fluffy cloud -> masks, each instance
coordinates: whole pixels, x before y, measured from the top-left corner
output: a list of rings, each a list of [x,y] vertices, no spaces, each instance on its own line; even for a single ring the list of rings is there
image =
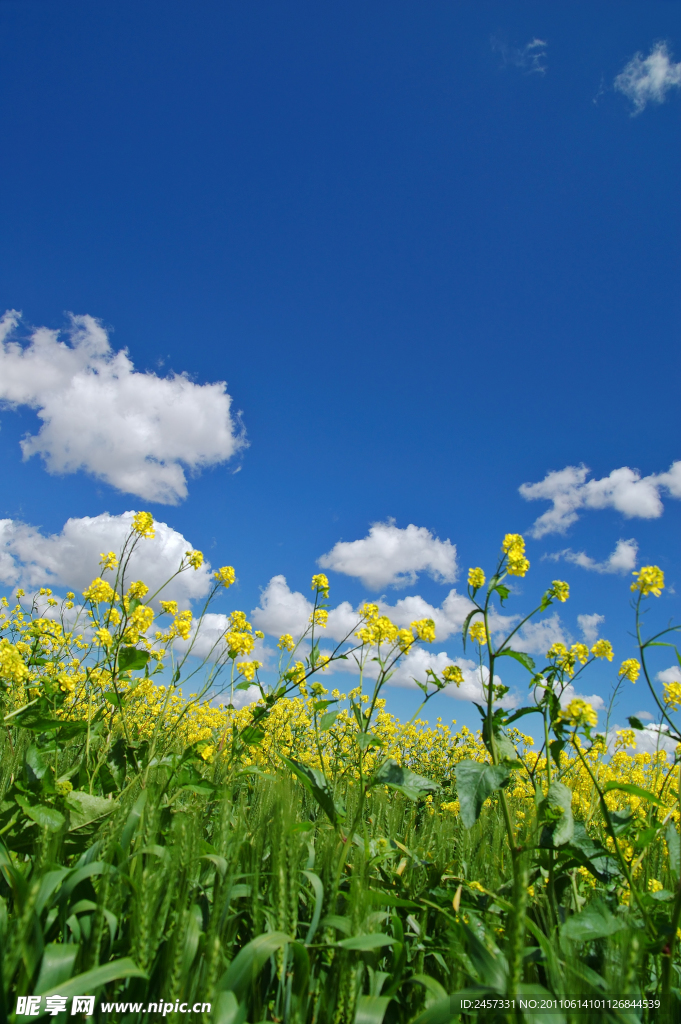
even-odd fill
[[[638,547],[636,540],[618,540],[614,550],[605,561],[598,562],[584,552],[575,552],[570,549],[566,549],[543,557],[553,561],[565,560],[588,570],[600,573],[618,573],[625,574],[632,571],[636,566]]]
[[[0,400],[11,407],[27,406],[36,410],[43,423],[37,435],[26,437],[21,444],[24,458],[41,454],[50,473],[72,473],[82,469],[121,491],[157,502],[174,504],[188,495],[184,467],[192,471],[225,462],[245,443],[230,414],[231,399],[223,382],[197,386],[182,374],[165,377],[136,371],[125,350],[113,351],[102,324],[90,316],[73,316],[67,342],[59,341],[59,332],[39,327],[26,345],[10,339],[20,316],[13,310],[0,319]]]
[[[666,43],[660,42],[653,47],[646,58],[639,52],[630,60],[614,81],[614,88],[630,99],[633,105],[632,117],[643,111],[649,102],[663,103],[669,90],[681,86],[681,62],[675,64],[671,59]]]
[[[396,527],[393,520],[383,523],[377,523],[372,526],[367,537],[351,542],[339,542],[317,561],[320,567],[359,578],[367,588],[377,591],[386,586],[401,587],[415,584],[419,572],[426,572],[435,580],[442,583],[453,582],[457,575],[456,548],[449,540],[442,541],[432,535],[428,529],[410,524],[404,530]]]
[[[655,724],[649,724],[644,729],[635,731],[635,744],[625,749],[630,753],[643,753],[654,754],[659,750],[673,755],[678,743],[667,735],[668,727]],[[617,739],[617,731],[623,727],[615,725],[607,733],[607,748],[610,753],[614,752]],[[640,713],[637,717],[641,717]]]
[[[534,73],[545,74],[547,69],[546,58],[547,42],[536,37],[522,47],[511,46],[501,40],[492,38],[492,48],[501,54],[504,66],[513,66],[521,68],[528,73]]]
[[[557,642],[565,643],[569,642],[565,634],[558,613],[541,620],[530,621],[517,635],[514,639],[512,646],[517,649],[533,654],[544,655],[551,645]]]
[[[681,670],[678,666],[674,666],[657,673],[657,679],[663,683],[681,683]]]
[[[95,517],[70,518],[60,533],[46,536],[35,527],[10,519],[0,520],[0,583],[11,586],[22,586],[28,590],[45,586],[83,591],[101,571],[99,567],[100,553],[111,550],[119,553],[129,532],[134,512],[127,512],[117,516],[104,513]],[[186,551],[193,547],[179,532],[158,521],[155,525],[156,536],[152,539],[142,539],[137,545],[130,561],[129,579],[144,579],[153,593],[176,571]],[[163,598],[176,600],[184,607],[207,594],[210,587],[210,567],[206,562],[198,571],[189,570],[174,580],[163,593]]]
[[[572,684],[568,684],[564,689],[560,697],[560,702],[562,707],[566,707],[573,699],[582,699],[589,703],[597,711],[605,709],[605,704],[602,698],[598,694],[585,695],[577,692]]]
[[[285,633],[289,633],[296,639],[304,633],[308,626],[314,605],[302,593],[291,591],[284,576],[278,575],[272,578],[262,593],[259,606],[251,611],[251,617],[256,628],[272,636],[280,636]],[[346,600],[330,611],[326,628],[321,634],[339,642],[345,639],[357,625],[360,617]]]
[[[605,478],[587,480],[589,469],[585,466],[567,466],[563,470],[549,472],[541,482],[524,484],[518,489],[525,500],[548,500],[553,506],[537,519],[531,531],[535,539],[551,533],[563,533],[579,518],[578,510],[585,508],[594,509],[614,508],[629,518],[656,518],[662,515],[663,507],[660,493],[663,489],[676,498],[681,498],[681,461],[676,461],[668,472],[642,477],[638,471],[625,466],[614,470]]]
[[[489,676],[488,670],[483,666],[482,671],[477,663],[472,660],[464,658],[451,658],[444,652],[433,652],[420,647],[415,649],[406,657],[401,660],[396,671],[389,681],[390,685],[406,688],[416,688],[416,681],[425,682],[427,677],[427,670],[431,669],[440,676],[448,665],[457,665],[461,668],[464,679],[459,687],[450,683],[442,692],[456,700],[481,702],[484,698],[482,682],[486,682]],[[501,702],[502,706],[509,707],[515,706],[515,699],[509,693]],[[501,678],[495,674],[495,684],[501,684]]]
[[[596,613],[590,614],[582,614],[577,616],[577,621],[582,633],[584,640],[587,644],[593,644],[599,636],[599,625],[605,621],[605,616]]]

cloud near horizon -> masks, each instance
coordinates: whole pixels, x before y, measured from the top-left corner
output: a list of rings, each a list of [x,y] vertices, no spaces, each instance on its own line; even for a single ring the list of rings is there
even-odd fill
[[[643,57],[641,52],[636,53],[614,80],[614,88],[628,98],[633,104],[632,116],[636,116],[642,112],[650,101],[661,105],[665,100],[668,92],[673,88],[681,86],[681,62],[675,64],[671,59],[667,44],[659,41],[651,50],[647,57]]]
[[[638,550],[638,544],[635,539],[618,541],[614,550],[605,561],[599,562],[589,556],[584,552],[575,552],[568,548],[561,551],[542,556],[545,560],[556,561],[562,559],[585,569],[603,574],[625,574],[632,571],[636,566]]]
[[[196,385],[184,373],[164,377],[136,371],[126,350],[113,351],[102,323],[90,316],[72,316],[67,342],[58,340],[61,332],[38,327],[25,345],[11,338],[21,318],[16,311],[8,311],[0,320],[0,403],[12,409],[26,406],[35,410],[43,423],[37,434],[25,437],[20,444],[25,459],[39,454],[52,475],[84,471],[122,492],[165,504],[176,504],[188,495],[185,468],[192,472],[226,462],[246,443],[230,413],[231,400],[224,382]]]
[[[665,491],[672,497],[681,499],[681,461],[675,461],[667,472],[642,477],[639,471],[625,466],[614,470],[605,478],[587,480],[590,470],[585,466],[568,466],[558,471],[550,471],[541,482],[522,484],[518,491],[527,501],[540,500],[550,501],[553,506],[536,520],[529,533],[537,539],[552,533],[564,534],[579,518],[578,510],[614,508],[628,518],[659,518],[664,510],[660,492]]]
[[[397,589],[416,583],[419,573],[425,572],[437,582],[443,583],[454,582],[457,576],[456,546],[449,540],[442,541],[425,528],[410,524],[404,529],[398,528],[391,519],[386,522],[373,524],[365,538],[349,542],[339,541],[330,551],[318,558],[319,567],[357,578],[369,589],[378,591],[388,585]]]

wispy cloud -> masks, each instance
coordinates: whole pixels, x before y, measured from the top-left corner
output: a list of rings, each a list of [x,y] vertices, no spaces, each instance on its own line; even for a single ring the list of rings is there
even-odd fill
[[[561,470],[549,472],[541,482],[522,484],[518,492],[527,500],[547,500],[553,506],[535,521],[531,533],[536,539],[551,533],[565,533],[570,526],[579,519],[578,510],[614,508],[629,518],[659,518],[663,512],[661,490],[676,498],[681,498],[681,461],[677,461],[664,473],[642,477],[639,471],[625,466],[614,470],[605,478],[587,480],[590,470],[585,466],[568,466]]]
[[[666,42],[658,42],[651,50],[648,56],[644,57],[641,52],[636,53],[614,80],[615,89],[625,95],[633,104],[632,117],[640,114],[649,102],[661,104],[665,101],[667,94],[672,88],[681,86],[681,62],[673,63]]]
[[[600,563],[584,552],[576,552],[568,548],[558,552],[544,555],[542,558],[553,561],[564,560],[588,570],[604,574],[625,574],[635,569],[638,551],[638,545],[635,539],[618,541],[614,551],[606,559]]]
[[[598,637],[599,631],[599,627],[605,620],[605,616],[598,613],[593,613],[589,614],[581,614],[577,616],[577,621],[582,633],[584,639],[587,644],[593,644]]]
[[[156,502],[174,504],[187,496],[185,468],[194,471],[225,462],[246,443],[230,413],[231,400],[224,382],[196,385],[184,373],[164,377],[137,371],[125,350],[113,351],[105,328],[92,316],[72,316],[66,340],[60,340],[60,332],[42,328],[35,330],[26,344],[12,338],[21,316],[13,310],[0,319],[0,402],[10,409],[28,405],[44,423],[36,435],[26,437],[20,444],[25,458],[39,454],[52,474],[72,473],[82,470],[120,490]]]
[[[520,68],[529,74],[545,74],[547,70],[547,41],[535,37],[522,47],[512,46],[499,38],[492,37],[492,49],[501,54],[503,66],[511,66]]]

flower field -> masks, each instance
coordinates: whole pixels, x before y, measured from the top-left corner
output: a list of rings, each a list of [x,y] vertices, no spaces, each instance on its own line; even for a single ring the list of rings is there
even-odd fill
[[[520,535],[507,534],[494,572],[471,568],[464,640],[478,652],[483,699],[479,732],[415,718],[404,724],[386,711],[383,690],[396,663],[415,645],[432,643],[436,635],[430,619],[399,629],[372,604],[358,609],[356,629],[330,654],[320,654],[318,638],[326,623],[329,582],[323,574],[313,576],[314,610],[304,638],[280,637],[277,681],[266,686],[253,655],[257,635],[239,610],[198,671],[192,649],[203,620],[125,576],[132,552],[155,530],[151,515],[139,512],[122,553],[103,553],[99,574],[81,597],[57,598],[48,590],[4,600],[0,652],[3,728],[0,734],[0,996],[3,1019],[15,1020],[18,998],[96,995],[95,1019],[137,1022],[160,1018],[150,1001],[177,1020],[181,1005],[196,1006],[195,1018],[225,1024],[282,1020],[296,1024],[440,1024],[457,1020],[621,1021],[679,1019],[681,860],[678,764],[665,753],[630,753],[641,725],[635,718],[609,751],[591,706],[580,698],[560,701],[564,690],[597,659],[614,660],[609,641],[552,647],[541,665],[512,644],[520,626],[501,638],[491,628],[493,603],[509,599],[508,577],[524,576],[530,568]],[[645,662],[649,646],[673,639],[673,626],[644,638],[639,613],[665,586],[661,570],[649,565],[633,578],[639,655],[613,667],[615,688],[641,677],[649,684],[667,736],[680,742],[673,716],[681,703],[673,682],[656,691]],[[531,704],[505,711],[494,663],[509,655],[529,672]],[[336,659],[351,661],[357,682],[346,695],[327,687],[324,669]],[[456,665],[419,681],[424,701],[463,679]],[[555,581],[523,622],[570,598],[568,583]],[[548,1018],[521,1009],[522,999],[560,1001]],[[216,571],[211,598],[235,582],[232,567]],[[532,714],[543,730],[542,744],[522,732],[523,717]],[[234,694],[256,685],[261,698],[236,710]],[[202,563],[201,552],[188,551],[177,572],[191,572]],[[624,1009],[603,1001],[627,998]]]

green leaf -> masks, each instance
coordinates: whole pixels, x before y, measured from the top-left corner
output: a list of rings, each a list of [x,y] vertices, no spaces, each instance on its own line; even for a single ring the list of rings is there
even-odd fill
[[[282,932],[273,932],[260,935],[245,945],[236,956],[222,976],[217,986],[218,991],[232,991],[240,1001],[246,994],[251,985],[274,952],[284,947],[293,941],[288,935]]]
[[[67,944],[55,943],[49,943],[44,950],[38,979],[33,993],[37,995],[58,987],[70,978],[75,960],[80,948],[76,943]]]
[[[368,901],[372,905],[399,907],[413,909],[419,909],[419,904],[407,899],[403,899],[392,894],[383,891],[365,890],[361,899]]]
[[[566,786],[559,782],[553,782],[549,787],[547,797],[539,803],[539,816],[543,826],[540,838],[540,846],[547,848],[555,848],[571,841],[574,835],[574,820],[572,810],[572,791]]]
[[[292,759],[287,758],[282,755],[281,759],[299,779],[317,801],[334,825],[339,821],[339,811],[334,801],[333,794],[328,782],[322,772],[317,769],[308,767]]]
[[[363,995],[358,998],[356,1008],[354,1024],[382,1024],[387,1009],[390,1002],[390,997],[375,995]]]
[[[105,964],[80,974],[64,983],[60,983],[57,987],[43,994],[44,996],[59,995],[69,998],[76,995],[90,994],[95,990],[112,981],[132,977],[147,978],[146,973],[139,968],[132,959],[125,957]]]
[[[490,795],[507,784],[509,779],[510,769],[504,766],[495,766],[467,759],[459,762],[455,769],[457,792],[459,798],[461,819],[466,828],[471,828],[477,820],[483,805]]]
[[[383,741],[378,737],[371,733],[361,732],[355,733],[355,741],[361,750],[365,750],[370,746],[380,747],[383,746]]]
[[[45,828],[51,832],[57,832],[62,828],[66,820],[64,816],[58,811],[50,807],[39,804],[25,807],[25,813],[41,827]]]
[[[29,782],[34,782],[42,779],[49,767],[49,763],[45,755],[39,748],[32,744],[27,750],[25,756],[25,765]]]
[[[681,841],[676,827],[673,822],[669,822],[665,831],[665,835],[669,856],[669,865],[671,870],[678,878],[681,873]]]
[[[479,614],[478,608],[474,608],[468,615],[465,620],[462,629],[463,647],[465,653],[468,631],[469,627],[472,619],[476,613]]]
[[[367,951],[394,944],[396,940],[391,936],[381,933],[374,933],[372,934],[352,936],[337,943],[338,947],[350,950]]]
[[[119,650],[118,657],[118,667],[121,672],[128,671],[138,671],[144,669],[148,662],[150,657],[149,652],[132,647],[123,647]]]
[[[629,716],[628,720],[630,727],[634,729],[642,732],[645,728],[644,724],[640,720],[640,719],[634,716]]]
[[[509,597],[510,593],[510,588],[503,584],[498,584],[491,589],[499,594],[501,604],[503,605],[504,601]]]
[[[435,792],[440,788],[438,784],[415,773],[399,765],[396,761],[389,759],[381,766],[369,782],[369,786],[385,785],[398,791],[412,800],[416,800],[430,793]]]
[[[213,1024],[244,1024],[247,1014],[247,1008],[246,1004],[240,1004],[236,997],[232,991],[219,992],[215,1001],[212,1019]]]
[[[120,695],[113,691],[105,691],[102,696],[106,701],[115,707],[119,708],[123,706],[125,698],[125,695]]]
[[[561,928],[561,935],[573,941],[584,942],[606,937],[624,929],[625,925],[623,921],[614,916],[607,907],[600,901],[596,900],[585,907],[581,912],[567,919]]]
[[[341,711],[332,711],[324,714],[320,721],[320,727],[321,731],[326,731],[332,727]]]
[[[313,914],[305,940],[306,944],[310,944],[317,930],[323,907],[324,899],[324,889],[321,880],[317,874],[310,870],[303,870],[303,875],[305,875],[310,882],[314,891],[315,897],[315,904]]]
[[[240,734],[240,738],[245,745],[250,746],[255,746],[261,744],[265,737],[265,733],[262,729],[252,726],[246,726]]]
[[[603,789],[604,793],[615,791],[620,791],[649,801],[659,806],[665,806],[662,800],[653,793],[632,783],[621,783],[614,781],[607,783]]]
[[[438,1001],[416,1017],[411,1024],[448,1024],[461,1019],[459,1014],[454,1011],[454,1005],[453,1001],[460,993],[455,994],[457,995],[449,996],[443,1000]],[[495,993],[485,993],[487,994],[498,995]]]
[[[534,661],[531,656],[523,652],[510,649],[505,649],[497,652],[497,657],[502,656],[508,656],[519,662],[522,665],[529,671],[534,674],[536,666]]]
[[[79,828],[88,823],[111,813],[117,808],[118,804],[114,801],[91,795],[82,791],[73,790],[66,796],[65,803],[70,813],[70,830]]]

